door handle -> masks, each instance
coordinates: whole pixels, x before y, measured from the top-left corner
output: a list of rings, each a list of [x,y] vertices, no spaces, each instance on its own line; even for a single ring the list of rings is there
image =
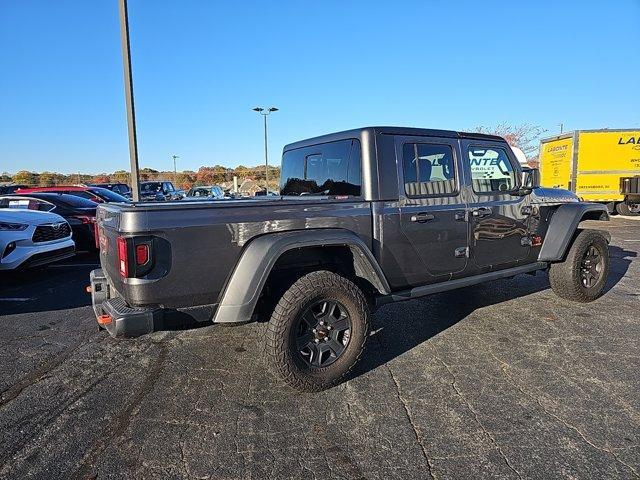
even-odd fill
[[[472,216],[477,217],[482,217],[486,216],[491,215],[492,211],[493,210],[489,207],[479,207],[477,208],[472,210]]]
[[[413,222],[424,223],[428,221],[432,220],[435,218],[433,214],[421,213],[419,213],[415,215],[412,215],[410,219],[412,223]]]

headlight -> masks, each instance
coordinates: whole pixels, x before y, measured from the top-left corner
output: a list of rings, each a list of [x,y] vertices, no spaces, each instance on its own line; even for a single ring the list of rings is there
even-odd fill
[[[14,223],[0,222],[0,231],[22,231],[28,228],[29,224]]]

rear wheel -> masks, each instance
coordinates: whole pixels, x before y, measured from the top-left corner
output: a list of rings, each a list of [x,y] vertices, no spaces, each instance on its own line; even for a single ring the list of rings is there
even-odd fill
[[[295,389],[303,391],[320,391],[340,383],[348,374],[360,357],[369,331],[369,312],[366,299],[361,290],[350,280],[329,271],[316,271],[301,277],[283,294],[275,308],[267,327],[266,338],[267,361],[276,374]]]
[[[552,289],[559,297],[578,302],[590,302],[598,298],[602,295],[608,274],[610,262],[608,245],[606,239],[600,232],[592,230],[583,230],[576,237],[568,253],[566,258],[563,262],[555,263],[550,266],[549,277]]]
[[[618,214],[625,216],[636,216],[640,215],[640,203],[629,203],[625,202],[621,202],[616,204],[616,210]]]

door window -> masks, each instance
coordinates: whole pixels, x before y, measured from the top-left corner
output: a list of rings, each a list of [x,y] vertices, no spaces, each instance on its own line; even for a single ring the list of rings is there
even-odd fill
[[[451,146],[434,144],[418,143],[406,143],[403,147],[403,169],[405,193],[408,197],[440,196],[455,195],[457,191],[454,156]]]
[[[473,190],[477,193],[500,193],[512,191],[517,188],[517,178],[515,170],[504,148],[488,147],[475,147],[471,146],[468,150],[468,158],[470,166]]]

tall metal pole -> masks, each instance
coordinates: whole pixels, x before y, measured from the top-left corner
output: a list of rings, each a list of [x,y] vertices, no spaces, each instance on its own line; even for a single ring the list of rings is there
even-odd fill
[[[264,119],[264,140],[265,162],[265,175],[266,189],[267,193],[269,192],[268,181],[268,155],[267,128],[267,116],[269,115],[263,115]]]
[[[139,172],[137,142],[133,88],[130,47],[127,0],[119,0],[120,25],[121,35],[121,42],[124,72],[125,97],[128,127],[129,147],[131,174],[131,188],[133,201],[139,201]]]
[[[174,185],[177,185],[177,174],[176,159],[180,157],[179,156],[174,154],[175,155],[172,155],[174,166]]]
[[[266,192],[268,193],[268,148],[267,125],[267,117],[270,113],[280,110],[275,107],[270,107],[266,109],[261,107],[256,107],[252,109],[252,110],[260,114],[264,117],[264,139],[265,161],[265,172]]]

